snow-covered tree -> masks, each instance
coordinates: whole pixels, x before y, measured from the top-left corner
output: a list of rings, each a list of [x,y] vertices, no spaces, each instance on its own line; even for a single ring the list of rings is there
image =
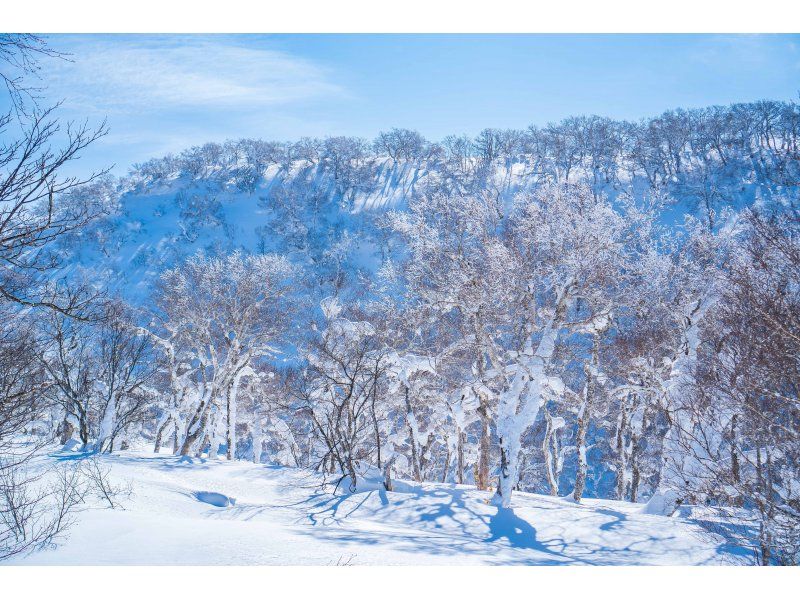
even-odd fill
[[[245,256],[239,252],[220,258],[212,258],[198,255],[164,274],[155,298],[159,316],[171,333],[162,336],[157,328],[152,332],[163,340],[160,344],[170,350],[177,345],[182,360],[190,364],[193,373],[187,377],[177,370],[169,375],[180,394],[186,381],[191,381],[188,399],[190,407],[180,451],[184,455],[201,448],[213,438],[212,420],[225,421],[226,458],[234,459],[236,447],[237,395],[242,379],[252,374],[252,361],[276,354],[288,328],[291,307],[289,303],[290,283],[294,270],[285,258],[272,255]]]

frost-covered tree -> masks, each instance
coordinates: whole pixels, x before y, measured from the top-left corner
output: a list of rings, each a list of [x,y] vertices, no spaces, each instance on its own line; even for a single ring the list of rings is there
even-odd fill
[[[373,143],[374,150],[380,155],[388,155],[393,161],[407,161],[420,160],[426,155],[426,150],[427,142],[421,134],[416,131],[405,129],[394,128],[387,132],[381,132]]]
[[[294,269],[284,257],[270,255],[247,256],[240,253],[234,253],[222,258],[212,258],[198,255],[163,274],[155,299],[160,317],[174,333],[162,335],[157,327],[152,333],[162,339],[161,346],[176,347],[183,361],[190,364],[191,376],[185,376],[178,369],[170,376],[178,386],[191,382],[188,394],[189,409],[182,437],[180,452],[185,455],[200,450],[210,442],[216,446],[218,430],[211,424],[224,422],[224,437],[228,459],[234,458],[236,449],[237,394],[243,378],[252,374],[252,361],[276,354],[287,328],[292,310],[289,303],[290,283]]]
[[[481,489],[489,487],[493,415],[497,400],[497,387],[500,374],[500,340],[510,323],[505,315],[513,306],[513,291],[516,286],[512,258],[502,241],[502,206],[490,197],[458,196],[438,192],[419,197],[411,204],[409,212],[391,215],[391,224],[405,241],[409,257],[403,265],[405,282],[413,300],[433,316],[447,319],[456,334],[449,345],[443,348],[443,357],[452,358],[458,356],[466,360],[467,368],[460,385],[469,387],[469,393],[478,398],[476,411],[480,422],[479,447],[476,482]]]
[[[504,381],[498,409],[498,433],[501,452],[500,482],[496,497],[502,506],[508,506],[512,490],[518,482],[518,462],[523,434],[536,420],[548,392],[560,392],[564,382],[551,371],[556,344],[562,333],[583,333],[595,337],[607,328],[609,319],[625,284],[627,265],[638,260],[642,247],[639,242],[649,229],[649,217],[629,205],[625,219],[603,196],[595,196],[587,186],[552,185],[541,188],[535,194],[519,196],[509,220],[509,234],[515,257],[514,270],[524,283],[518,286],[520,314],[517,326],[522,332],[517,345],[511,347],[513,359],[504,369]],[[587,415],[593,387],[586,387],[582,413]],[[597,375],[589,363],[586,374]],[[579,459],[584,459],[579,448]]]
[[[723,514],[751,524],[757,531],[754,540],[742,533],[734,534],[737,542],[755,546],[760,563],[797,564],[800,553],[800,488],[798,484],[798,452],[800,445],[797,377],[798,367],[800,253],[798,243],[798,213],[795,207],[772,214],[755,210],[745,211],[741,224],[742,243],[721,272],[716,301],[708,309],[697,333],[695,360],[681,387],[686,396],[680,421],[683,433],[675,435],[681,468],[674,467],[672,475],[680,481],[679,500],[721,505]]]

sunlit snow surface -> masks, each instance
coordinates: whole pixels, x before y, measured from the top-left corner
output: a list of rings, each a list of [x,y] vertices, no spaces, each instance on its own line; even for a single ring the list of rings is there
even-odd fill
[[[321,478],[304,470],[240,462],[183,458],[131,451],[102,458],[115,482],[132,482],[134,495],[123,501],[124,510],[104,508],[98,502],[87,505],[58,547],[11,560],[8,564],[102,565],[133,564],[241,565],[246,564],[374,564],[457,565],[506,564],[525,565],[608,564],[688,565],[745,562],[745,555],[735,556],[720,538],[708,535],[695,520],[641,514],[642,505],[606,500],[587,499],[579,506],[565,499],[515,492],[510,510],[487,505],[488,494],[463,485],[397,483],[404,492],[389,492],[379,489],[336,495],[321,487]],[[77,459],[78,454],[48,456],[44,461]]]

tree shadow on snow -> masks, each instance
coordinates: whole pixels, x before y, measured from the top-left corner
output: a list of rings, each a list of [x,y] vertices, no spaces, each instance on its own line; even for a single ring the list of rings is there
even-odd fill
[[[517,548],[550,551],[543,543],[537,541],[536,530],[530,523],[515,514],[512,508],[499,507],[496,514],[488,518],[488,525],[490,536],[485,542],[490,543],[505,539],[511,547]]]
[[[606,515],[612,517],[612,520],[601,524],[599,529],[603,531],[611,531],[620,526],[629,519],[626,514],[617,511],[605,508],[595,508],[594,512],[602,515]]]
[[[302,532],[321,540],[352,543],[371,546],[389,546],[400,551],[450,556],[454,554],[477,555],[491,559],[510,547],[517,554],[491,561],[503,564],[568,564],[572,562],[586,562],[579,558],[564,555],[537,539],[537,532],[533,525],[519,516],[510,508],[500,508],[494,513],[481,512],[477,508],[481,504],[462,489],[432,490],[401,493],[377,490],[351,495],[337,496],[318,494],[294,506],[307,507],[306,517],[314,529]],[[385,530],[377,530],[372,525],[368,531],[357,529],[358,520],[353,520],[354,526],[344,525],[359,509],[368,509],[362,513],[366,517],[376,516]],[[440,499],[415,505],[423,497]],[[379,506],[369,499],[374,496],[380,500]]]

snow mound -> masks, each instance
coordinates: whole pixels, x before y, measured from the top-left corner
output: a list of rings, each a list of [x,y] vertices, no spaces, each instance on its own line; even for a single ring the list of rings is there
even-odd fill
[[[76,452],[81,449],[83,445],[78,439],[71,438],[61,447],[60,452],[66,453],[67,452]]]
[[[362,462],[356,462],[357,482],[354,489],[349,482],[349,478],[344,479],[336,488],[336,494],[342,495],[364,493],[385,490],[385,477],[383,472],[375,466]],[[420,484],[414,482],[392,478],[391,483],[393,492],[398,493],[414,494],[420,492]]]
[[[678,500],[678,496],[676,492],[672,490],[667,490],[663,492],[654,494],[651,498],[642,508],[642,513],[646,514],[670,516],[674,513],[680,505]]]

